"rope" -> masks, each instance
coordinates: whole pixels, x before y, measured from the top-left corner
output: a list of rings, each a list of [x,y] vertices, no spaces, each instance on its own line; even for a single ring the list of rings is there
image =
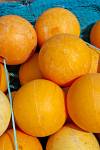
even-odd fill
[[[9,78],[9,76],[6,64],[6,60],[4,58],[3,64],[4,62],[4,67],[6,75],[7,86],[8,88],[8,93],[10,101],[10,106],[12,118],[12,123],[13,129],[14,133],[13,131],[14,136],[14,140],[15,150],[18,150],[17,138],[15,124],[14,115],[13,111],[12,102],[12,97],[10,89]]]
[[[97,50],[98,51],[100,51],[100,48],[98,48],[95,46],[85,41],[85,42],[88,46]]]

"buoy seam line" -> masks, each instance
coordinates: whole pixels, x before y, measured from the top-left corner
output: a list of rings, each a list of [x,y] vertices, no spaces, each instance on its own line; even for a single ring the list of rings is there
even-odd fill
[[[15,150],[19,150],[18,149],[17,137],[16,132],[15,123],[14,114],[12,106],[12,97],[10,89],[9,78],[7,67],[5,58],[4,60],[3,58],[4,67],[6,76],[7,85],[9,98],[10,102],[10,106],[12,118],[12,124],[13,128],[14,140]]]

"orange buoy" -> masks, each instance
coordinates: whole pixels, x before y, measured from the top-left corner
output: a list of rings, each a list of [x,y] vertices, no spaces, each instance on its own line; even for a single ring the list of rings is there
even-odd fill
[[[42,78],[42,75],[40,71],[38,60],[38,53],[35,53],[34,55],[23,64],[20,66],[19,75],[19,79],[22,86],[24,84],[35,79],[39,79]]]
[[[4,68],[4,67],[0,62],[0,90],[4,92],[8,89],[7,88],[6,76]]]
[[[38,80],[34,80],[22,86],[17,92],[14,98],[13,105],[14,112],[17,125],[26,133],[33,136],[40,137],[44,137],[52,134],[59,130],[62,127],[66,120],[66,114],[64,94],[63,90],[57,85],[54,83],[48,80],[40,79],[36,79]]]
[[[40,69],[42,73],[45,78],[50,80],[62,86],[63,86],[70,83],[70,82],[83,75],[89,72],[90,67],[91,63],[91,56],[89,47],[88,47],[84,41],[77,37],[72,35],[66,34],[60,34],[48,40],[42,47],[39,54],[39,61]]]
[[[90,47],[91,59],[91,65],[89,73],[97,73],[98,71],[99,60],[100,54],[95,50],[91,48]]]
[[[35,51],[35,48],[37,44],[37,38],[36,33],[33,27],[28,21],[23,18],[19,16],[13,15],[6,15],[8,16],[4,16],[0,17],[0,56],[1,56],[6,59],[7,63],[7,64],[11,65],[15,65],[20,64],[26,61],[32,52],[33,51]]]
[[[92,44],[99,48],[100,48],[100,21],[97,21],[93,27],[90,33],[90,40]]]
[[[10,106],[9,101],[5,94],[1,91],[0,92],[0,136],[4,133],[8,126],[10,121],[11,115]]]
[[[25,134],[20,131],[17,130],[16,134],[17,132],[17,136],[18,148],[20,150],[42,150],[42,147],[38,139],[35,137],[30,136]],[[0,149],[3,150],[14,150],[14,143],[13,130],[8,130],[5,134],[0,137]]]
[[[38,41],[38,43],[41,47],[46,40],[47,40],[55,35],[63,33],[66,33],[75,35],[79,36],[80,34],[80,25],[78,20],[76,16],[70,11],[66,9],[58,7],[54,7],[56,8],[51,8],[46,11],[37,19],[35,27],[36,29]]]
[[[53,135],[49,137],[46,148],[46,150],[68,150],[66,149],[71,150],[79,150],[77,149],[84,150],[99,150],[100,148],[99,144],[95,137],[92,133],[85,132],[80,129],[74,125],[72,124],[68,124],[63,127],[63,128]]]
[[[66,98],[67,104],[68,112],[71,118],[74,122],[75,123],[81,128],[87,131],[95,133],[100,133],[100,74],[98,73],[94,73],[96,74],[89,74],[85,75],[82,77],[78,79],[73,83],[68,92],[67,99]]]

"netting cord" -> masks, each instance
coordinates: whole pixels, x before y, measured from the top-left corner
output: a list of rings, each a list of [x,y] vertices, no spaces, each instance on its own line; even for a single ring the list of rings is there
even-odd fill
[[[9,76],[6,63],[6,60],[5,59],[3,60],[5,72],[6,74],[6,78],[8,90],[8,93],[10,102],[10,106],[12,118],[12,124],[13,128],[14,140],[15,150],[18,150],[18,146],[17,139],[16,131],[15,122],[13,109],[12,104],[12,97],[11,93],[10,88]]]
[[[100,48],[98,48],[95,46],[85,41],[85,42],[89,47],[93,48],[98,51],[100,51]]]

